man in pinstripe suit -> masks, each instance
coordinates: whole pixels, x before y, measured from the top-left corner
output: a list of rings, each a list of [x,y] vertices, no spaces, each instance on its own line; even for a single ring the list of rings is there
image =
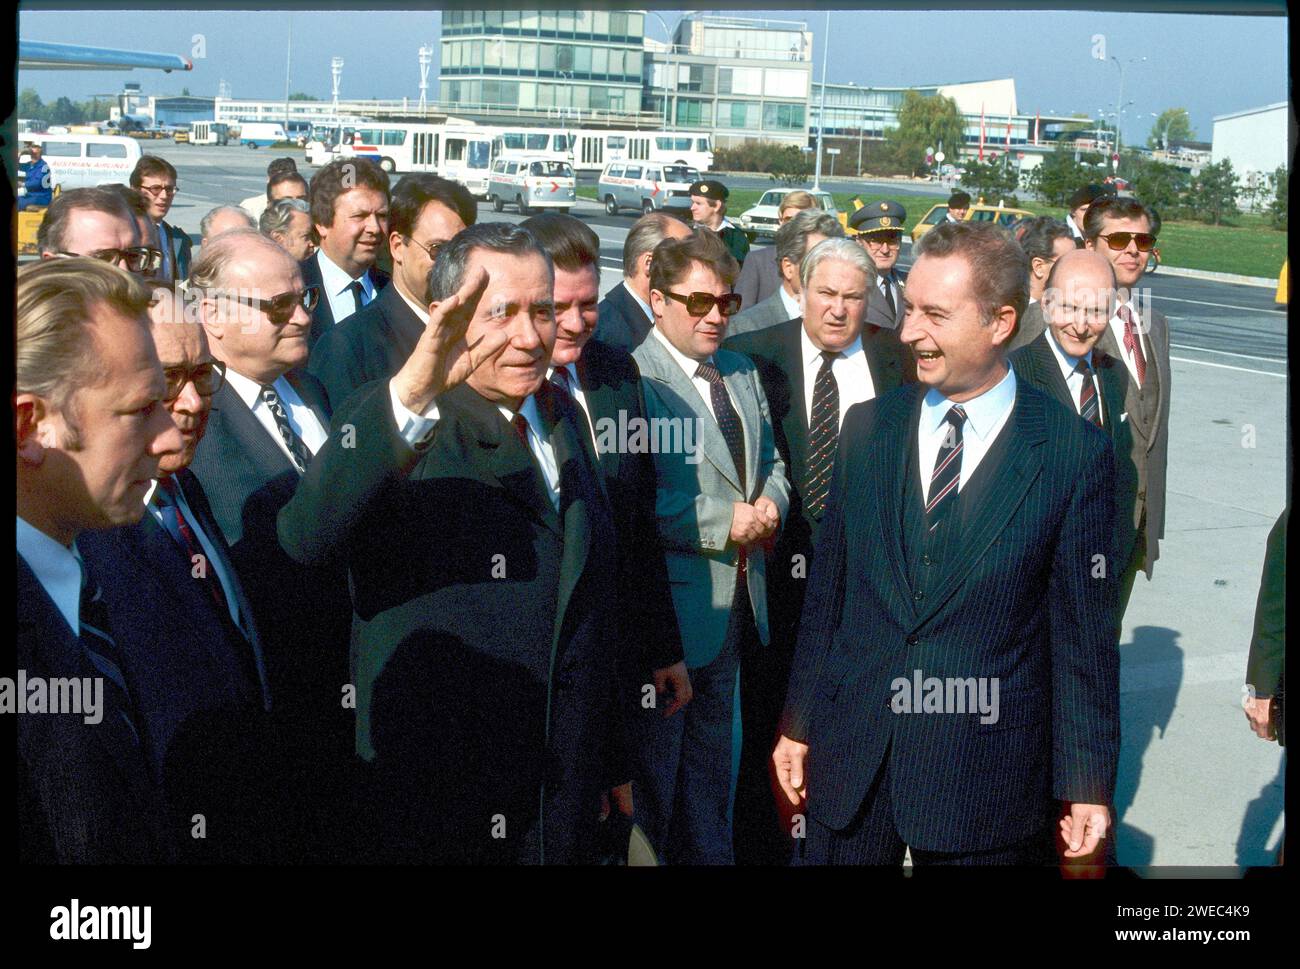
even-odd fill
[[[775,761],[779,781],[792,803],[805,805],[807,827],[795,860],[805,864],[901,864],[909,847],[914,864],[1041,864],[1053,861],[1052,836],[1059,826],[1068,859],[1090,854],[1107,834],[1119,743],[1117,643],[1113,618],[1117,580],[1113,568],[1114,476],[1112,446],[1106,434],[1014,377],[1004,353],[1026,301],[1027,267],[1018,246],[991,226],[939,224],[923,240],[904,295],[907,310],[901,338],[915,352],[919,383],[852,407],[844,419],[834,477],[816,549]]]

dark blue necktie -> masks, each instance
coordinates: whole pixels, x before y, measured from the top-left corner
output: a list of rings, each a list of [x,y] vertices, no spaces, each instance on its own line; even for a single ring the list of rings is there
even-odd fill
[[[962,428],[967,415],[961,405],[952,405],[944,418],[948,425],[936,458],[935,466],[930,480],[929,497],[925,510],[928,527],[932,531],[942,522],[957,500],[963,447]]]
[[[704,378],[709,383],[712,407],[717,422],[726,442],[736,468],[742,492],[747,493],[745,486],[745,448],[742,424],[726,390],[722,376],[713,363],[705,361],[698,365],[696,376]]]
[[[822,517],[829,491],[839,433],[840,404],[837,382],[832,369],[833,361],[840,355],[836,352],[822,351],[822,365],[815,376],[809,433],[809,453],[804,507],[816,521]]]
[[[90,573],[84,561],[77,557],[81,570],[81,584],[79,606],[79,639],[93,665],[104,678],[106,692],[116,694],[118,711],[138,743],[139,735],[129,712],[132,702],[123,672],[121,653],[111,631],[108,609],[99,584]]]

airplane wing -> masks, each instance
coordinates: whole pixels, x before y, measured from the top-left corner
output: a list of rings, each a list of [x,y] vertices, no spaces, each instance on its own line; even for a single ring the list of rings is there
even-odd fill
[[[193,65],[189,59],[179,55],[136,51],[48,42],[19,40],[19,70],[129,70],[137,68],[156,69],[168,72],[173,70],[190,71]]]

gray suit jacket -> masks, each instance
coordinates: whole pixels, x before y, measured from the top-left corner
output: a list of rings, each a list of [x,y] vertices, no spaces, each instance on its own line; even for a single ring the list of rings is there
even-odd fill
[[[892,315],[878,284],[873,284],[868,295],[865,323],[897,332],[901,330],[905,312],[902,295],[906,277],[906,273],[895,268],[890,275],[894,286],[893,291],[895,306],[895,311]]]
[[[1026,310],[1020,319],[1017,331],[1008,347],[1009,352],[1017,350],[1030,344],[1046,330],[1046,324],[1042,312],[1041,301],[1035,301],[1027,306]]]
[[[1166,485],[1169,439],[1170,366],[1168,320],[1159,312],[1144,305],[1139,311],[1148,324],[1142,339],[1143,349],[1147,362],[1145,396],[1129,374],[1125,401],[1126,415],[1132,429],[1133,461],[1138,473],[1138,490],[1134,513],[1135,526],[1140,528],[1145,515],[1145,559],[1143,567],[1149,579],[1152,574],[1154,561],[1159,558],[1159,540],[1164,537]],[[1107,353],[1122,362],[1124,357],[1109,325],[1098,345]]]
[[[657,524],[664,551],[687,667],[699,668],[715,659],[724,645],[738,574],[738,548],[729,542],[734,503],[766,496],[777,505],[783,524],[788,514],[790,489],[783,460],[777,454],[772,419],[756,368],[747,356],[719,349],[713,357],[744,428],[746,466],[743,491],[729,448],[705,400],[653,332],[633,353],[644,383],[647,418],[689,422],[695,449],[665,449],[655,455]],[[748,590],[761,643],[770,642],[764,555],[751,551],[746,569]]]
[[[736,315],[729,321],[726,334],[728,338],[741,334],[763,329],[785,322],[791,318],[779,290],[759,304]]]
[[[733,292],[740,294],[743,300],[743,308],[754,308],[774,294],[781,284],[781,278],[775,244],[753,249],[747,257],[733,288]]]

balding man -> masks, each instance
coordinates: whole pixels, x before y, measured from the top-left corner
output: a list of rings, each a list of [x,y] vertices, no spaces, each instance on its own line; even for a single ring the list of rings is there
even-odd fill
[[[105,186],[65,191],[52,202],[38,231],[37,244],[42,259],[49,259],[85,256],[112,264],[144,278],[151,278],[161,259],[161,252],[144,241],[134,213],[123,193],[130,190]]]
[[[658,244],[668,238],[685,238],[691,231],[684,221],[666,213],[657,211],[645,215],[638,219],[626,237],[623,252],[623,280],[611,290],[599,304],[595,338],[604,343],[620,347],[630,352],[640,345],[654,326],[649,301],[649,278],[651,255]]]
[[[232,230],[212,239],[193,268],[189,283],[213,356],[225,366],[225,380],[213,396],[213,415],[191,466],[210,499],[213,515],[231,549],[234,565],[245,585],[263,640],[267,677],[286,744],[301,750],[305,807],[320,810],[319,818],[298,817],[303,826],[323,820],[330,796],[320,785],[334,783],[350,761],[352,714],[342,703],[348,678],[347,648],[350,620],[345,576],[340,570],[306,569],[293,562],[279,549],[274,516],[292,495],[327,436],[330,408],[320,384],[305,370],[310,312],[320,294],[304,286],[299,266],[281,247],[252,230]],[[330,839],[304,826],[286,838],[285,851],[302,850],[311,858],[332,858]]]
[[[174,810],[169,830],[185,857],[250,861],[247,815],[225,798],[251,782],[251,751],[243,739],[259,730],[260,714],[270,706],[260,643],[250,604],[203,488],[188,467],[206,430],[214,396],[224,380],[223,366],[211,355],[201,323],[185,319],[175,295],[163,289],[151,310],[151,333],[167,381],[163,401],[182,437],[181,449],[164,455],[144,502],[146,513],[137,525],[88,533],[79,544],[90,571],[116,577],[104,590],[110,618],[126,657],[125,671],[141,713],[145,746],[156,783],[162,785]],[[189,836],[196,811],[227,833],[223,838],[196,839]],[[246,763],[237,761],[242,748]]]
[[[913,865],[1052,865],[1056,838],[1066,859],[1089,856],[1110,833],[1109,811],[1119,755],[1119,665],[1113,613],[1118,576],[1097,564],[1113,559],[1114,461],[1112,442],[1101,430],[1015,377],[1004,350],[1027,300],[1028,269],[1023,251],[995,225],[941,222],[923,237],[904,292],[906,312],[901,338],[918,358],[918,383],[852,408],[843,421],[833,479],[819,533],[775,762],[778,778],[792,806],[801,804],[808,823],[796,859],[804,864],[901,865],[909,848]]]
[[[791,486],[790,513],[770,560],[768,586],[772,648],[758,657],[749,683],[742,683],[745,712],[745,752],[736,809],[736,854],[738,862],[779,864],[789,860],[789,834],[776,829],[766,766],[781,711],[818,528],[822,519],[842,417],[854,403],[883,396],[902,384],[906,371],[897,331],[864,323],[870,294],[876,280],[871,255],[851,239],[822,240],[799,263],[803,277],[797,314],[787,322],[729,339],[724,346],[754,360],[771,410],[778,452],[785,462]],[[829,219],[825,214],[801,213],[782,233],[809,216]]]
[[[200,226],[201,234],[201,246],[205,246],[216,237],[230,231],[240,229],[257,229],[257,223],[251,215],[239,206],[223,205],[210,210],[201,220]]]
[[[735,336],[777,325],[801,316],[800,296],[801,292],[800,264],[810,250],[826,239],[844,237],[844,231],[837,219],[818,208],[799,212],[776,232],[776,247],[781,284],[766,301],[755,306],[746,307],[729,322],[728,335]]]
[[[1132,458],[1132,434],[1129,421],[1124,418],[1128,374],[1122,361],[1108,354],[1099,345],[1116,305],[1116,276],[1108,260],[1091,250],[1076,250],[1070,242],[1070,249],[1056,261],[1046,279],[1041,302],[1046,331],[1008,357],[1018,377],[1072,409],[1111,436],[1115,452],[1115,483],[1117,519],[1115,529],[1116,559],[1112,566],[1120,574],[1132,555],[1135,537],[1134,518],[1138,474]],[[1117,631],[1122,622],[1123,608],[1116,608]]]
[[[133,630],[112,626],[104,609],[102,588],[119,580],[114,574],[89,568],[79,553],[78,537],[90,530],[132,525],[145,513],[144,499],[164,457],[181,451],[181,436],[162,405],[166,381],[147,328],[150,292],[140,279],[90,258],[24,265],[17,277],[15,433],[17,447],[16,522],[17,561],[15,646],[9,675],[26,675],[28,684],[64,682],[67,689],[47,699],[59,707],[16,714],[19,860],[30,863],[120,864],[158,862],[171,857],[159,794],[148,767],[144,711],[127,677],[119,639]]]

